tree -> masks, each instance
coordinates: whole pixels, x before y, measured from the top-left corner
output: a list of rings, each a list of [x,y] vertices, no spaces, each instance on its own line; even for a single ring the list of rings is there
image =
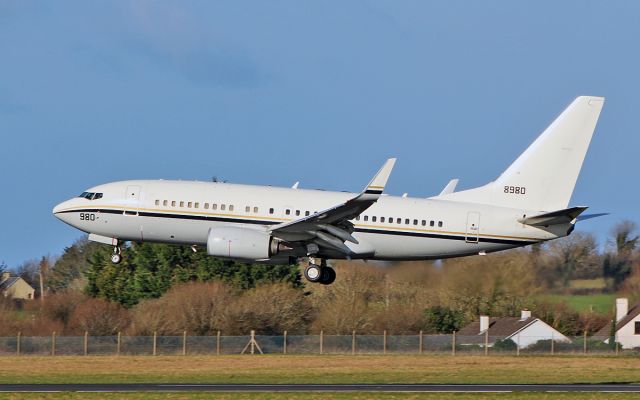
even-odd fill
[[[612,231],[613,239],[613,248],[610,248],[605,255],[603,263],[603,272],[606,277],[612,278],[612,290],[619,290],[625,280],[632,272],[632,267],[636,258],[635,251],[640,236],[635,234],[637,228],[636,224],[630,221],[622,221],[615,226]]]
[[[600,264],[596,241],[593,235],[579,232],[576,232],[565,238],[559,239],[551,243],[548,248],[549,256],[547,260],[554,281],[560,283],[561,287],[568,288],[570,279],[584,279],[595,278],[601,275],[599,264]]]
[[[99,243],[88,241],[86,237],[83,237],[65,249],[63,253],[56,261],[53,265],[47,277],[47,285],[54,291],[59,291],[71,288],[82,289],[86,283],[85,273],[91,265],[89,261],[90,257],[103,246]]]
[[[464,313],[459,310],[454,310],[441,306],[435,306],[426,309],[425,314],[429,333],[434,333],[449,334],[455,331],[459,331],[465,324],[466,320]]]

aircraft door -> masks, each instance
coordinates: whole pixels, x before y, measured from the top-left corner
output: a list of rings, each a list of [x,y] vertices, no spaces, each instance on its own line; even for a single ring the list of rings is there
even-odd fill
[[[469,212],[467,216],[466,232],[465,237],[465,241],[468,243],[479,243],[480,219],[480,213],[476,212]]]
[[[127,219],[128,223],[127,222],[128,228],[132,231],[129,233],[133,236],[138,237],[140,241],[144,241],[144,230],[142,220],[138,218],[139,214],[138,212],[141,189],[141,187],[136,185],[127,186],[125,197],[127,206],[124,211],[124,215],[130,217],[136,217],[132,219]]]

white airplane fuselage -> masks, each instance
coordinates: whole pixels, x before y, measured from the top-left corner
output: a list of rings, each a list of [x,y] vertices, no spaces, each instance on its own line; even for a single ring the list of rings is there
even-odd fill
[[[52,211],[61,220],[85,232],[103,237],[130,241],[167,243],[206,246],[209,232],[213,227],[230,226],[262,230],[272,226],[323,210],[354,197],[356,193],[231,184],[225,183],[151,180],[108,183],[89,189],[91,193],[103,193],[100,199],[73,198],[60,204]],[[353,236],[361,243],[357,246],[348,244],[355,251],[349,257],[380,260],[409,260],[432,259],[487,253],[530,244],[565,236],[573,225],[558,225],[543,229],[519,223],[518,219],[537,210],[526,210],[435,199],[426,199],[385,195],[355,219],[351,220],[355,228]],[[330,258],[345,258],[339,253],[329,252]]]

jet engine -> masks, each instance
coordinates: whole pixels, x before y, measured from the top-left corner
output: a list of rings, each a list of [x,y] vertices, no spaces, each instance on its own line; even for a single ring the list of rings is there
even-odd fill
[[[212,228],[209,232],[207,243],[207,251],[209,255],[227,258],[249,260],[263,260],[268,259],[279,252],[279,242],[266,232],[247,228],[229,227],[222,227],[220,228]]]

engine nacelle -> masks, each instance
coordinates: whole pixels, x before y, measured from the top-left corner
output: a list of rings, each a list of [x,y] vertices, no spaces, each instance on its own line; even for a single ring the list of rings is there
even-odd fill
[[[207,251],[209,255],[227,258],[249,260],[262,260],[267,259],[278,253],[278,242],[271,237],[268,233],[254,229],[231,227],[223,227],[219,228],[214,228],[210,230],[207,242]]]

